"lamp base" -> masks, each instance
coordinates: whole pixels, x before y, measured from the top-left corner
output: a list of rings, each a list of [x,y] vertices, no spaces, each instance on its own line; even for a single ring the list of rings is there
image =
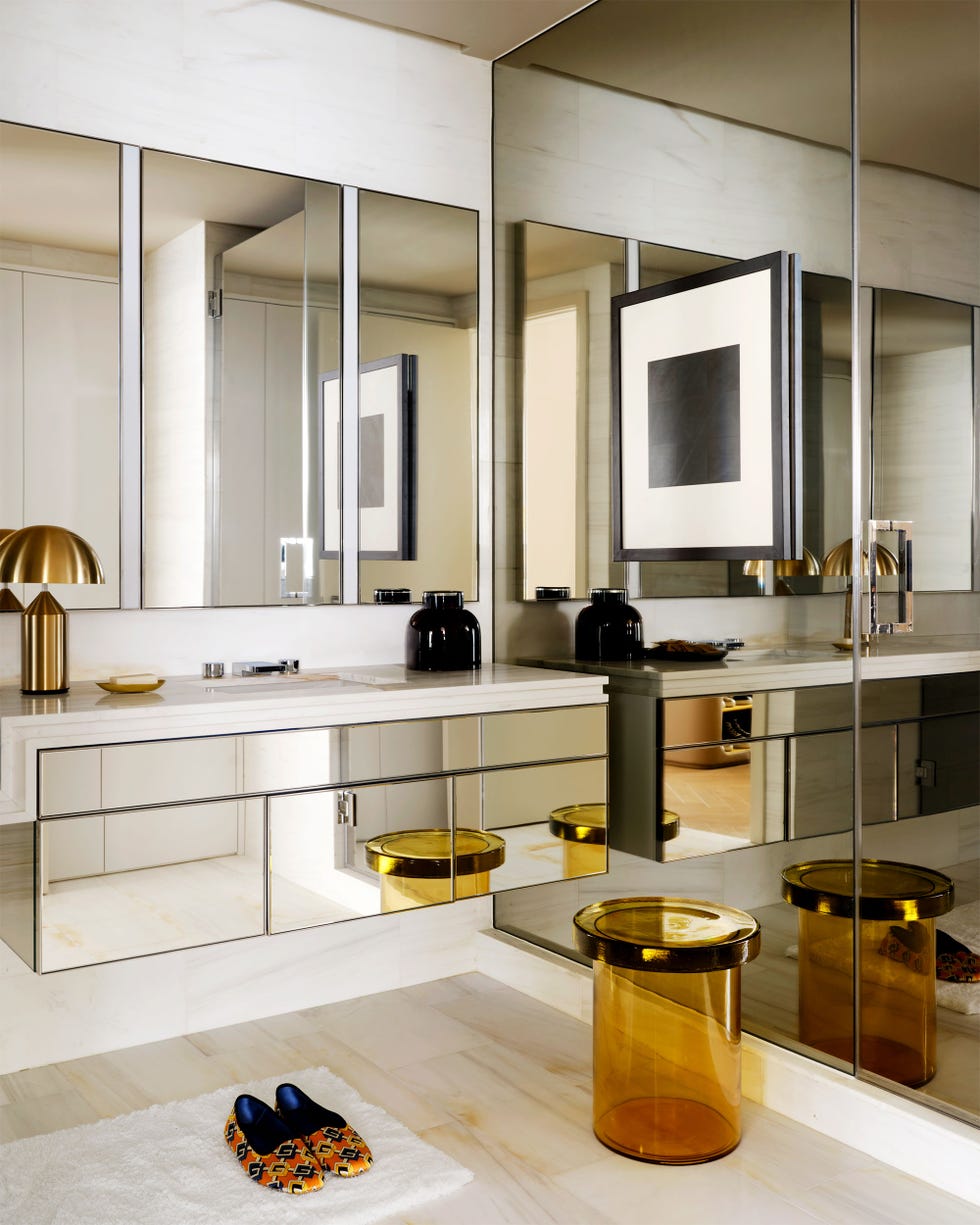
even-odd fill
[[[31,696],[42,696],[62,694],[68,692],[67,673],[67,623],[65,610],[47,589],[41,591],[24,612],[22,618],[22,693]]]

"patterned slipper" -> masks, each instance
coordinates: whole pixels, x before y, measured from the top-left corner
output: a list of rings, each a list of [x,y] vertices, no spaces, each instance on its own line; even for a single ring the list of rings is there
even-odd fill
[[[339,1115],[318,1104],[295,1086],[287,1083],[279,1085],[276,1091],[276,1109],[291,1134],[302,1137],[325,1171],[341,1177],[352,1177],[367,1171],[373,1163],[372,1153],[362,1137]]]
[[[320,1190],[324,1187],[323,1173],[312,1152],[263,1101],[245,1093],[237,1098],[225,1128],[225,1139],[249,1177],[261,1185],[277,1191],[298,1194]]]

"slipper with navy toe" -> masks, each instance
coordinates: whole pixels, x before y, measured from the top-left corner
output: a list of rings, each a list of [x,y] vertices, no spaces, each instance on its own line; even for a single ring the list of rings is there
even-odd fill
[[[236,1100],[225,1127],[225,1139],[248,1176],[259,1184],[273,1190],[294,1194],[301,1194],[322,1189],[324,1185],[323,1172],[320,1164],[305,1142],[265,1103],[249,1094],[242,1094]]]
[[[352,1177],[367,1171],[373,1163],[373,1156],[367,1144],[343,1117],[314,1101],[294,1084],[280,1084],[276,1091],[276,1110],[290,1133],[303,1139],[320,1164],[324,1171],[342,1177]]]

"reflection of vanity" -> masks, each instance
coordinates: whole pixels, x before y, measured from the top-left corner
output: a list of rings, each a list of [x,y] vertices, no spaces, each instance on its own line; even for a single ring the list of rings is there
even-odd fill
[[[743,651],[717,664],[536,661],[545,665],[607,674],[610,710],[610,847],[632,854],[668,861],[750,845],[847,831],[852,825],[853,692],[850,657],[819,649]],[[980,803],[980,787],[975,768],[975,746],[980,740],[980,640],[974,635],[943,638],[882,640],[862,662],[862,815],[867,825],[960,809]],[[722,713],[735,693],[752,706],[749,735],[734,742],[725,735]],[[658,815],[668,811],[680,817],[679,837],[668,836]],[[710,768],[732,760],[733,769]]]
[[[367,861],[365,844],[383,835],[418,829],[444,830],[475,829],[504,842],[507,854],[490,875],[491,891],[564,879],[562,843],[548,831],[549,815],[558,807],[606,800],[606,707],[600,678],[497,665],[475,674],[411,674],[400,667],[356,668],[307,676],[217,680],[171,679],[158,694],[105,698],[94,685],[80,684],[59,701],[30,701],[12,689],[0,692],[0,937],[39,972],[329,923],[385,910],[378,873]],[[464,893],[452,887],[467,867],[451,864],[447,899]]]

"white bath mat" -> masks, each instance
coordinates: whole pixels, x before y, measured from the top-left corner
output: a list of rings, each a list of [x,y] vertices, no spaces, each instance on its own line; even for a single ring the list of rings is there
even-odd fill
[[[472,1179],[473,1173],[413,1134],[379,1107],[365,1103],[351,1087],[322,1067],[227,1088],[202,1096],[0,1146],[0,1221],[14,1225],[227,1225],[323,1221],[333,1225],[364,1225],[410,1210],[459,1189]],[[373,1168],[354,1178],[329,1177],[323,1190],[298,1196],[272,1191],[250,1180],[224,1141],[224,1124],[238,1093],[249,1092],[272,1105],[280,1081],[296,1083],[315,1100],[344,1116],[368,1143],[374,1156]]]

